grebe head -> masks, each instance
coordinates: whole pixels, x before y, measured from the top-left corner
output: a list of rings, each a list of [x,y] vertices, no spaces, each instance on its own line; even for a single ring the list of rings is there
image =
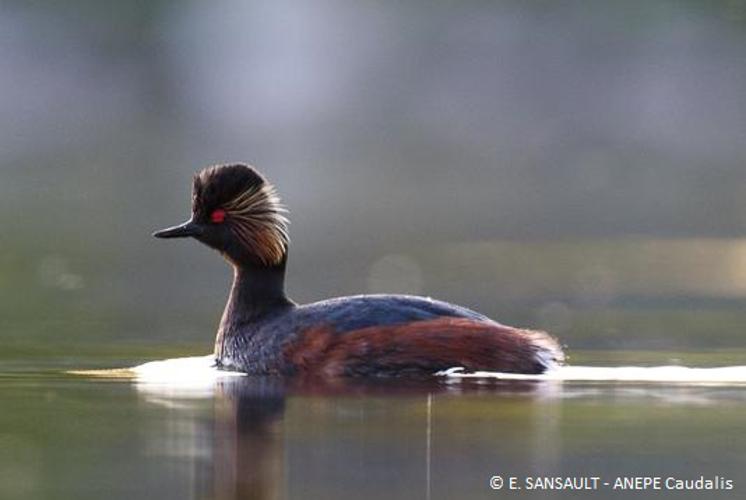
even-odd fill
[[[281,203],[274,187],[252,167],[243,164],[209,166],[194,175],[193,181],[191,218],[183,224],[155,232],[154,236],[158,238],[192,237],[223,254],[228,261],[238,266],[249,265],[263,267],[284,266],[289,242],[287,229],[288,221],[285,216],[286,210]]]

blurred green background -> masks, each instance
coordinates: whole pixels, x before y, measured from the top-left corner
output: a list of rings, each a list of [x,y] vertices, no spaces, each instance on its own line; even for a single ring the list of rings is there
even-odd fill
[[[162,242],[150,238],[151,231],[188,218],[191,173],[207,164],[245,160],[257,166],[276,184],[292,213],[289,294],[300,302],[365,292],[401,292],[428,295],[466,305],[504,322],[552,330],[569,348],[696,349],[743,347],[746,311],[746,4],[743,0],[699,2],[376,1],[179,2],[162,0],[129,2],[2,1],[0,14],[0,327],[5,353],[32,348],[76,352],[88,345],[134,343],[186,345],[208,353],[229,285],[230,271],[217,255],[194,242]]]

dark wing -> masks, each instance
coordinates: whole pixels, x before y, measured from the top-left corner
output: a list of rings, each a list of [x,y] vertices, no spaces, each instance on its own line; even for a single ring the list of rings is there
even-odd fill
[[[297,312],[297,320],[310,326],[325,323],[332,323],[336,331],[341,332],[375,326],[385,326],[432,319],[442,317],[467,318],[485,321],[492,321],[485,316],[469,309],[429,298],[404,295],[359,295],[332,299],[301,306]]]

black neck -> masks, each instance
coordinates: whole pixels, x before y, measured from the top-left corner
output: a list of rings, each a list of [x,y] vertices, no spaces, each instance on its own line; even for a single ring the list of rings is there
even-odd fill
[[[233,282],[228,300],[224,310],[216,340],[215,351],[219,357],[222,352],[224,339],[235,334],[244,329],[245,325],[252,323],[271,313],[293,306],[293,302],[287,297],[284,290],[285,268],[285,261],[279,265],[271,267],[260,266],[252,264],[234,265],[234,275]]]

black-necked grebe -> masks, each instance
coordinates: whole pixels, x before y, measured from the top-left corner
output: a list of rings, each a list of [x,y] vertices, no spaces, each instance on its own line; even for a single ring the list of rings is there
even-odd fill
[[[505,326],[469,309],[427,298],[401,295],[364,295],[339,298],[298,306],[285,295],[284,284],[288,245],[287,218],[274,187],[252,167],[240,164],[209,167],[197,173],[193,180],[192,217],[186,223],[154,233],[157,238],[192,237],[221,253],[234,269],[234,280],[215,340],[216,363],[221,368],[256,374],[331,376],[379,376],[426,375],[454,367],[462,367],[469,371],[483,370],[535,374],[562,362],[563,353],[556,341],[546,333]]]

